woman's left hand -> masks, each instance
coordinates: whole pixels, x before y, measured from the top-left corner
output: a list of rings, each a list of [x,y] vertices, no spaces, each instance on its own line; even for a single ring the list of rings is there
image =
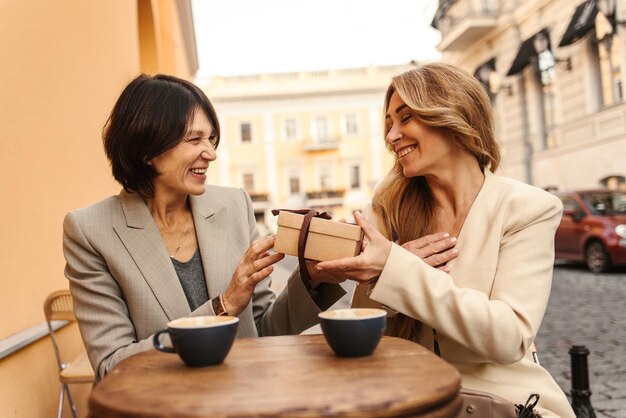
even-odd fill
[[[354,280],[360,283],[366,283],[380,276],[392,247],[392,243],[388,240],[379,232],[365,219],[359,211],[354,213],[356,223],[363,229],[364,235],[364,239],[367,243],[360,255],[353,257],[321,262],[314,267],[321,272],[328,273],[340,273],[341,277]]]
[[[227,289],[223,294],[225,307],[229,315],[237,315],[244,310],[251,300],[257,284],[271,274],[273,270],[273,265],[284,258],[284,254],[276,253],[270,255],[269,250],[273,247],[275,240],[275,236],[269,236],[255,241],[251,244],[239,263],[231,279],[231,281]]]

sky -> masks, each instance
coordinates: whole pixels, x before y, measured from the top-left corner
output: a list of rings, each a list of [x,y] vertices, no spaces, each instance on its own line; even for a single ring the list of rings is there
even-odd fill
[[[436,0],[192,0],[199,64],[198,78],[277,72],[308,71],[408,63],[412,60],[431,60],[441,58],[435,47],[440,39],[439,33],[429,26],[437,6]]]

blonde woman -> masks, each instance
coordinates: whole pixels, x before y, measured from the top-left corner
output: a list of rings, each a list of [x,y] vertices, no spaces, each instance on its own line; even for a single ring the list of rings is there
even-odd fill
[[[378,188],[365,215],[354,214],[365,232],[367,245],[359,257],[318,263],[319,271],[339,273],[359,282],[353,301],[354,306],[382,305],[393,313],[389,321],[389,333],[413,340],[436,352],[461,371],[463,387],[493,393],[517,404],[524,404],[531,393],[541,394],[536,410],[544,417],[575,417],[566,397],[547,371],[533,361],[531,349],[546,307],[551,286],[554,253],[552,240],[563,209],[559,200],[541,189],[494,174],[499,166],[500,154],[494,136],[490,101],[481,85],[469,74],[451,65],[429,64],[394,77],[384,102],[386,146],[397,156],[394,167]]]

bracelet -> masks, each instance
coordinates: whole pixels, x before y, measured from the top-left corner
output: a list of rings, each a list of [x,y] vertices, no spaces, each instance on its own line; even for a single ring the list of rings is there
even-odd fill
[[[228,315],[228,313],[225,307],[223,299],[223,297],[220,293],[220,295],[212,299],[211,301],[215,316],[223,316]]]

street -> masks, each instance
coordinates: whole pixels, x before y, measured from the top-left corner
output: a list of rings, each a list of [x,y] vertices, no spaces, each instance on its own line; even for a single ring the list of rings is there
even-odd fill
[[[585,345],[590,351],[588,358],[590,384],[592,393],[591,402],[598,418],[626,418],[626,311],[624,302],[626,298],[626,269],[622,268],[607,274],[592,274],[581,265],[567,264],[558,264],[555,268],[551,295],[547,310],[536,340],[540,362],[552,375],[566,394],[571,390],[569,348],[573,345]]]
[[[570,356],[568,351],[572,345],[585,345],[590,351],[588,358],[590,384],[592,393],[591,402],[598,418],[626,418],[626,304],[626,268],[622,268],[610,273],[597,275],[589,272],[583,265],[567,264],[558,263],[555,268],[551,295],[547,310],[536,341],[541,365],[549,371],[567,395],[571,390]],[[273,288],[279,292],[284,286],[291,270],[297,265],[297,259],[289,256],[278,265],[273,276]],[[347,293],[332,309],[348,307],[352,286],[349,282],[346,286]],[[320,333],[319,326],[315,326],[305,333]]]

